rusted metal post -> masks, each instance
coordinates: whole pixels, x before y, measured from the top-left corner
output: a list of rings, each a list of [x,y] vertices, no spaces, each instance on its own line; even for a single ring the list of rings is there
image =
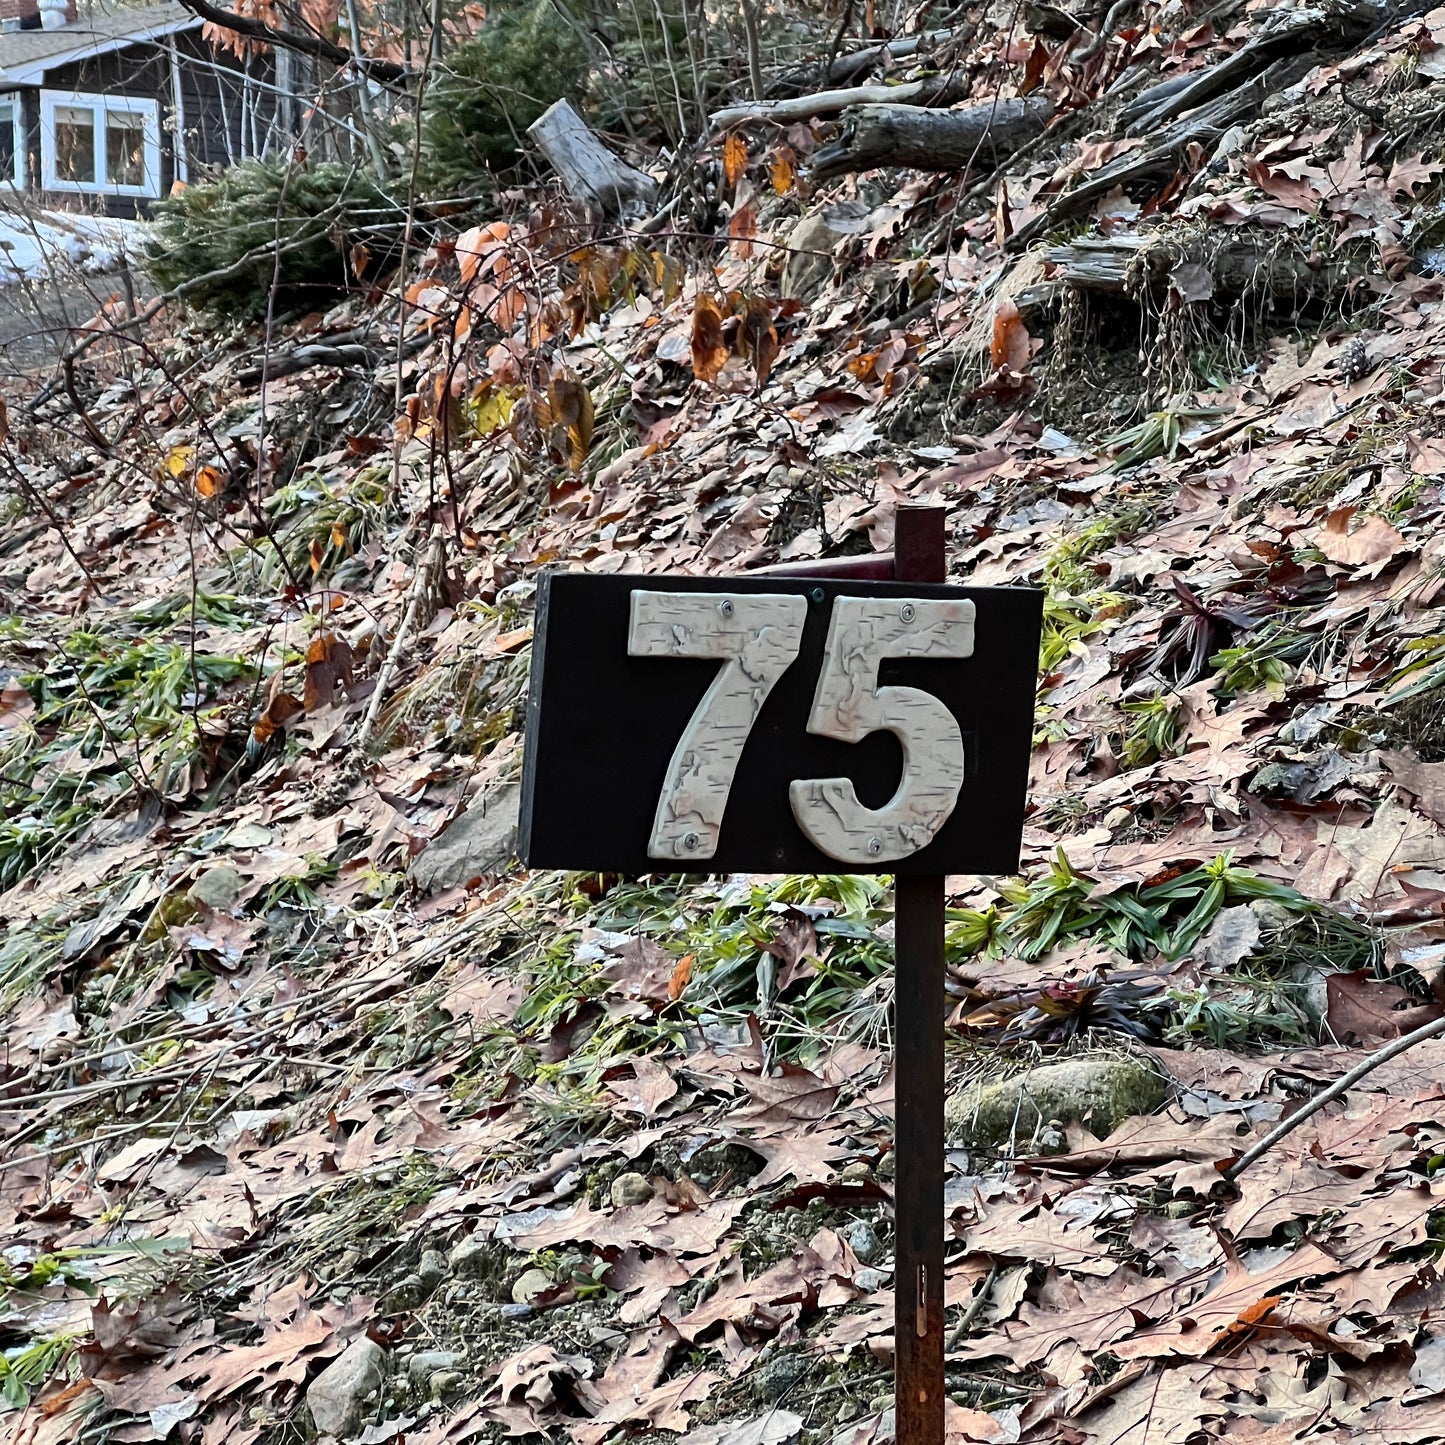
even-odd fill
[[[936,875],[897,878],[895,886],[895,1405],[897,1445],[944,1445],[944,1279],[943,1210],[944,1176],[944,1020],[945,1016],[944,877]],[[947,580],[945,513],[942,507],[901,506],[895,524],[895,579],[938,584]]]

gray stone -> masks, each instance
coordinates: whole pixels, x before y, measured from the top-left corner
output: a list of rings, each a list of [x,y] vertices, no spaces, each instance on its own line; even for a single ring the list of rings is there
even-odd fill
[[[853,1252],[862,1264],[871,1264],[881,1257],[883,1250],[882,1244],[873,1228],[865,1220],[858,1220],[851,1226],[846,1235],[847,1241]]]
[[[515,855],[521,784],[509,781],[486,790],[472,805],[412,861],[408,875],[422,893],[463,885],[473,878],[505,867]]]
[[[754,1369],[752,1379],[754,1396],[763,1401],[777,1401],[787,1395],[812,1369],[812,1364],[808,1356],[794,1352],[776,1354]]]
[[[188,895],[192,903],[217,911],[229,910],[236,904],[245,881],[239,871],[231,865],[222,863],[212,866],[199,876],[189,890]]]
[[[441,1400],[459,1393],[467,1382],[467,1376],[462,1372],[454,1370],[439,1370],[430,1377],[429,1386],[429,1394],[433,1400]]]
[[[553,1286],[553,1280],[543,1269],[533,1267],[527,1270],[517,1279],[512,1288],[512,1300],[518,1304],[531,1304],[536,1297]]]
[[[432,1291],[418,1274],[409,1274],[398,1281],[382,1296],[381,1307],[388,1313],[401,1313],[415,1309],[427,1299]]]
[[[456,1352],[441,1350],[426,1350],[415,1353],[407,1362],[407,1380],[414,1386],[420,1386],[426,1383],[435,1372],[454,1368],[462,1362],[463,1356]]]
[[[879,1268],[866,1267],[857,1271],[853,1279],[853,1285],[859,1290],[866,1293],[873,1293],[883,1288],[889,1276],[888,1272]]]
[[[450,1270],[447,1256],[438,1250],[430,1249],[423,1252],[418,1268],[418,1276],[429,1289],[434,1290],[448,1277]]]
[[[460,1278],[484,1281],[495,1280],[499,1274],[499,1258],[500,1246],[487,1235],[475,1234],[464,1238],[451,1248],[448,1254],[448,1262],[452,1274]]]
[[[944,1111],[948,1140],[978,1146],[1033,1152],[1048,1125],[1078,1121],[1102,1139],[1128,1117],[1154,1112],[1166,1099],[1168,1084],[1161,1074],[1142,1060],[1127,1055],[1109,1054],[1080,1057],[1033,1069],[997,1084],[978,1080],[951,1096]],[[1066,1141],[1057,1129],[1047,1142],[1056,1148]]]
[[[811,300],[830,278],[833,268],[832,248],[842,239],[867,229],[868,208],[856,201],[843,201],[803,218],[791,230],[785,240],[787,259],[783,269],[781,282],[782,296]]]
[[[644,1176],[636,1172],[629,1172],[620,1175],[613,1181],[610,1190],[610,1198],[614,1207],[626,1207],[644,1204],[651,1200],[654,1194],[653,1186]]]
[[[340,1437],[352,1434],[360,1423],[366,1400],[376,1391],[386,1377],[386,1351],[368,1336],[362,1335],[351,1341],[342,1352],[307,1388],[306,1401],[318,1433]]]

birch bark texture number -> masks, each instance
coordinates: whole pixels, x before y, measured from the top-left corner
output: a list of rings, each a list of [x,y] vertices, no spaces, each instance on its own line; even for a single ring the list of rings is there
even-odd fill
[[[903,747],[901,783],[891,800],[878,810],[862,805],[851,778],[799,779],[790,784],[790,802],[799,827],[820,851],[844,864],[875,864],[905,858],[925,847],[938,834],[957,803],[965,777],[965,754],[960,727],[949,709],[935,696],[914,687],[878,686],[879,665],[884,658],[963,659],[973,655],[976,605],[969,600],[839,597],[832,609],[822,668],[808,724],[809,732],[856,743],[874,731],[892,731]]]
[[[711,858],[716,851],[728,797],[746,739],[774,685],[799,654],[808,600],[801,595],[638,592],[632,593],[628,647],[631,656],[669,658],[716,658],[724,661],[676,745],[661,789],[647,850],[652,859],[685,861]]]

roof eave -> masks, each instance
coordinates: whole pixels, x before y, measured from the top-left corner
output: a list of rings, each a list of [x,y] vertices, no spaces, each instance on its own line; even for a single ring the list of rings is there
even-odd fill
[[[0,68],[0,85],[40,85],[48,71],[92,55],[106,53],[198,27],[203,23],[199,17],[189,14],[121,35],[100,36],[92,32],[83,40],[77,37],[77,43],[68,49],[37,60]]]

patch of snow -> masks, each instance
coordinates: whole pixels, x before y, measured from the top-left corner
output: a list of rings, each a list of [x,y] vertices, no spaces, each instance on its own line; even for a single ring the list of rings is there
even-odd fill
[[[137,221],[36,209],[23,211],[5,208],[0,209],[0,285],[23,279],[44,279],[57,262],[66,262],[90,274],[113,269],[122,253],[137,253],[143,224]]]

